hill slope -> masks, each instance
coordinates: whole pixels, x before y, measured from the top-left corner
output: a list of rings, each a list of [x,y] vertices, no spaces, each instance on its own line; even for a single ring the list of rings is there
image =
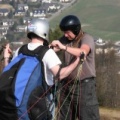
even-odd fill
[[[50,21],[50,24],[52,28],[56,28],[54,27],[59,24],[59,22],[63,16],[70,14],[72,14],[76,15],[80,18],[83,28],[85,31],[90,33],[94,36],[96,37],[100,37],[107,40],[119,40],[120,38],[120,0],[77,0],[77,2],[73,5],[72,5],[68,8],[65,9],[65,10],[58,14],[58,16],[54,18],[54,19]]]

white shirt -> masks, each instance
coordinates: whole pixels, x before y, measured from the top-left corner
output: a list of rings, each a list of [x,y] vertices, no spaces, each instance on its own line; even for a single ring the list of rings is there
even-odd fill
[[[49,49],[45,54],[42,60],[44,65],[45,79],[47,84],[50,86],[54,84],[53,79],[53,75],[50,69],[55,66],[61,64],[61,61],[60,60],[54,51],[55,50]],[[28,43],[28,48],[29,50],[33,50],[37,48],[39,46],[43,44],[37,43]],[[18,48],[13,57],[13,60],[18,54],[19,48]]]

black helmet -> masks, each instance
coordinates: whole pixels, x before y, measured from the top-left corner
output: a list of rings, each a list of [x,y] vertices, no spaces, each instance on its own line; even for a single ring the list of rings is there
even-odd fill
[[[62,31],[66,31],[69,30],[73,32],[73,34],[78,35],[81,29],[81,25],[80,21],[76,16],[72,15],[67,15],[69,16],[65,16],[61,21],[59,26]]]

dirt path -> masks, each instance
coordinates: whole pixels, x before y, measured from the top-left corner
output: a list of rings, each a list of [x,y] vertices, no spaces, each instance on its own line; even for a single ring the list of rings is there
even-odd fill
[[[117,110],[105,108],[100,108],[100,110],[101,120],[120,120],[120,110]]]

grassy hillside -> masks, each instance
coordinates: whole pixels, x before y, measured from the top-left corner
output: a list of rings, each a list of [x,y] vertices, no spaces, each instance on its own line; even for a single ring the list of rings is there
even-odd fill
[[[77,0],[77,2],[73,5],[72,5],[68,8],[67,8],[59,14],[58,15],[57,17],[53,18],[50,22],[51,27],[54,28],[55,28],[55,26],[59,24],[59,22],[63,16],[70,14],[72,14],[77,15],[80,19],[84,30],[89,33],[96,37],[100,37],[106,40],[120,40],[120,0]]]

